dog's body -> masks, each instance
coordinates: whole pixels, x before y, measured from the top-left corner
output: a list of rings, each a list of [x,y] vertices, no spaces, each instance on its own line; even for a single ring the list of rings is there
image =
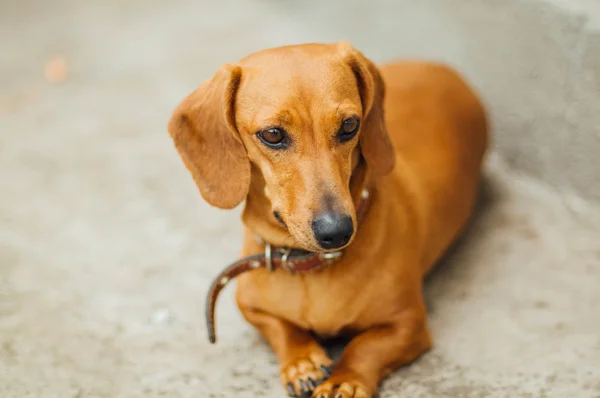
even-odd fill
[[[290,392],[311,391],[318,397],[372,397],[381,379],[398,367],[412,361],[431,346],[422,291],[423,277],[455,239],[467,222],[473,210],[483,157],[488,144],[486,116],[481,103],[472,91],[453,71],[441,65],[413,62],[395,63],[377,69],[346,43],[335,46],[315,45],[286,47],[259,53],[241,62],[242,78],[237,94],[256,101],[250,89],[244,87],[244,71],[263,68],[264,58],[286,58],[301,67],[304,60],[339,54],[352,66],[329,76],[321,71],[305,71],[310,80],[292,81],[290,90],[300,90],[304,96],[318,96],[330,87],[329,80],[334,79],[339,86],[331,103],[362,116],[360,144],[320,144],[314,134],[304,142],[299,134],[290,139],[302,156],[290,160],[295,168],[284,173],[284,177],[301,186],[297,191],[277,180],[278,159],[272,156],[266,161],[251,147],[250,134],[244,135],[239,126],[260,119],[261,106],[246,114],[246,100],[236,100],[232,123],[239,132],[250,162],[244,214],[245,232],[242,255],[261,253],[265,247],[255,239],[257,235],[269,243],[315,250],[314,238],[305,238],[304,223],[293,220],[294,214],[311,210],[310,219],[318,219],[320,190],[337,199],[328,208],[351,209],[363,186],[352,178],[362,164],[367,171],[366,184],[370,187],[371,199],[367,215],[359,226],[353,214],[354,238],[344,243],[344,256],[335,265],[312,273],[292,274],[282,271],[257,270],[240,276],[236,301],[245,318],[259,330],[272,346],[281,363],[281,380]],[[310,121],[327,116],[327,100],[308,107],[292,93],[283,103],[270,103],[265,107],[285,107],[285,122],[295,126],[290,120]],[[332,362],[309,332],[325,337],[343,334],[353,337],[329,378],[317,387],[317,382],[329,375],[321,366]],[[291,81],[275,74],[270,78],[284,90]],[[376,117],[383,118],[385,108],[385,126],[377,126]],[[300,195],[318,197],[301,204]],[[280,220],[273,216],[272,211],[281,211]],[[378,136],[373,126],[383,130],[384,134]],[[303,86],[312,84],[318,87],[315,91]],[[177,141],[177,133],[172,124],[171,131]],[[268,81],[260,90],[271,89]],[[333,152],[329,159],[324,155],[327,151]],[[202,192],[209,202],[213,198]]]

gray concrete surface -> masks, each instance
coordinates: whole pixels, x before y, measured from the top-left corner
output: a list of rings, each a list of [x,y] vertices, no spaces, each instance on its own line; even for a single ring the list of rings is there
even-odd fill
[[[492,110],[496,153],[488,162],[481,209],[465,239],[427,282],[427,298],[436,348],[414,364],[395,373],[383,386],[382,397],[600,397],[600,269],[598,152],[600,43],[595,2],[491,0],[339,2],[249,1],[192,2],[98,1],[10,1],[0,3],[0,350],[0,397],[120,398],[149,397],[282,397],[274,356],[255,332],[242,320],[233,303],[231,287],[225,292],[218,309],[220,344],[208,345],[201,316],[206,288],[212,276],[238,253],[240,228],[239,211],[219,212],[203,203],[170,143],[165,126],[173,106],[220,65],[257,49],[280,44],[348,39],[376,61],[410,56],[446,61],[460,68],[479,89]],[[65,83],[53,86],[44,80],[43,64],[57,54],[68,61],[69,75]]]

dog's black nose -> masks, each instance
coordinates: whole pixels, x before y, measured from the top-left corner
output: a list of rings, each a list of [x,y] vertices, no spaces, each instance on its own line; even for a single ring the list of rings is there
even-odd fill
[[[313,220],[312,227],[314,235],[320,246],[324,249],[334,249],[342,247],[349,242],[354,232],[354,228],[352,220],[350,216],[333,212],[326,212],[319,215]]]

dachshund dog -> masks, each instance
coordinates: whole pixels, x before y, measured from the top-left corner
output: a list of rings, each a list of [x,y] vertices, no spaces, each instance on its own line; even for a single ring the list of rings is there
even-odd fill
[[[381,381],[394,370],[415,360],[432,346],[423,294],[423,278],[461,233],[473,213],[488,140],[488,122],[483,104],[468,84],[450,67],[430,62],[402,61],[378,67],[346,41],[330,44],[303,44],[261,50],[221,69],[180,103],[169,122],[169,131],[176,148],[204,198],[212,206],[230,210],[245,201],[242,217],[245,230],[241,256],[259,255],[274,246],[288,249],[273,269],[271,256],[267,256],[268,269],[255,264],[256,268],[238,277],[236,300],[242,314],[268,341],[279,361],[281,382],[290,395],[335,398],[368,398],[376,394]],[[292,272],[286,268],[289,250],[336,260],[323,263],[307,272]],[[335,365],[318,339],[345,335],[351,340]],[[358,205],[365,196],[369,198],[365,216],[358,216]]]

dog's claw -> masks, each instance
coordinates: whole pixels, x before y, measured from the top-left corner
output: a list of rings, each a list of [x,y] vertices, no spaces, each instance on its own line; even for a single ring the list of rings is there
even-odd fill
[[[307,384],[304,380],[300,380],[300,391],[301,395],[305,394],[310,391],[308,388]]]
[[[315,389],[317,385],[314,380],[310,377],[308,377],[307,382],[308,386],[310,390],[311,391]]]
[[[296,392],[295,392],[293,384],[290,381],[287,385],[287,389],[288,395],[290,398],[297,398]]]
[[[322,372],[325,376],[325,378],[328,378],[331,374],[331,370],[327,367],[324,365],[320,365],[320,368]],[[333,364],[332,367],[333,369]]]

